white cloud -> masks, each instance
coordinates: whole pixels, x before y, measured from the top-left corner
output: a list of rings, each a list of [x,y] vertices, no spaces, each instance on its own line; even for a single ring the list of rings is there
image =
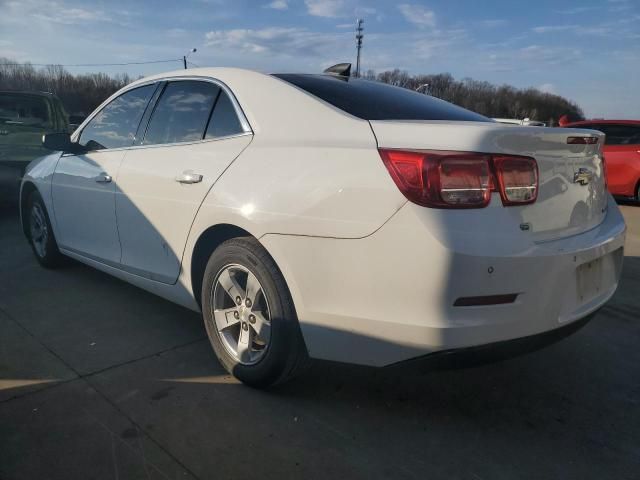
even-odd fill
[[[125,11],[119,12],[119,18],[117,21],[112,17],[101,10],[90,8],[86,9],[68,5],[67,3],[59,1],[48,2],[43,0],[12,0],[7,2],[4,6],[3,16],[8,20],[23,21],[29,21],[33,22],[34,19],[44,23],[55,23],[65,25],[77,25],[100,22],[123,23],[123,18],[128,18],[131,12]]]
[[[574,15],[594,10],[600,7],[592,6],[578,6],[578,7],[563,9],[565,10],[559,10],[555,12],[564,15]]]
[[[184,37],[187,33],[188,32],[184,29],[180,28],[174,28],[167,30],[166,35],[171,38],[179,38]]]
[[[545,26],[539,26],[532,28],[532,31],[539,34],[546,33],[554,32],[569,31],[575,30],[580,27],[577,25],[547,25]]]
[[[554,84],[550,83],[545,83],[537,87],[538,90],[544,93],[555,94],[556,94],[556,88]]]
[[[301,28],[292,28],[271,27],[262,29],[238,29],[211,31],[205,34],[205,45],[218,47],[231,52],[237,52],[276,56],[290,56],[298,58],[311,58],[336,56],[343,49],[343,45],[348,41],[348,34],[337,33],[329,34],[314,32]]]
[[[333,18],[343,16],[344,0],[305,0],[305,2],[309,15],[315,16]]]
[[[488,19],[486,20],[482,20],[478,22],[479,25],[484,27],[491,28],[496,28],[501,26],[505,26],[508,22],[504,19]]]
[[[427,27],[435,27],[436,23],[435,13],[420,5],[410,4],[399,4],[398,8],[407,21],[422,28]]]
[[[270,3],[264,6],[267,8],[278,10],[286,10],[288,9],[288,5],[287,0],[275,0]]]
[[[615,31],[611,28],[605,25],[593,26],[589,26],[570,24],[572,25],[561,25],[539,26],[532,28],[532,31],[539,34],[544,34],[558,32],[568,32],[576,35],[599,36],[620,35],[625,32]]]

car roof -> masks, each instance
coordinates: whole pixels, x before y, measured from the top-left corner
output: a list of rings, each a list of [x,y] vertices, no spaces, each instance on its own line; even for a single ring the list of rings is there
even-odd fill
[[[621,124],[636,125],[640,125],[640,120],[633,120],[623,119],[619,120],[607,119],[592,119],[590,120],[584,120],[575,122],[571,122],[563,126],[566,127],[573,127],[582,125],[597,124]]]
[[[161,73],[139,79],[122,88],[107,99],[84,121],[83,126],[102,108],[116,97],[130,90],[153,82],[176,79],[185,80],[211,79],[227,87],[229,93],[234,97],[250,128],[257,137],[272,139],[281,138],[287,141],[294,139],[296,143],[315,142],[323,135],[331,138],[335,141],[352,141],[359,130],[361,142],[372,142],[370,126],[367,121],[354,117],[320,100],[285,81],[271,75],[251,70],[221,67],[193,68]],[[309,118],[309,121],[301,122],[299,118]]]

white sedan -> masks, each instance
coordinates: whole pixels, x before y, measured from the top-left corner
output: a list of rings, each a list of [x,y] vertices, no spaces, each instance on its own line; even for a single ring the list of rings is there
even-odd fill
[[[416,92],[334,73],[321,75],[265,74],[240,69],[206,68],[162,74],[138,80],[111,96],[71,135],[47,134],[44,145],[57,152],[31,163],[21,188],[22,227],[40,264],[55,268],[68,256],[203,314],[208,337],[222,365],[242,382],[261,387],[285,381],[301,370],[310,357],[382,367],[412,360],[475,357],[482,352],[510,353],[536,347],[576,330],[610,299],[617,287],[622,265],[625,224],[606,188],[601,132],[567,129],[511,128],[469,111]]]

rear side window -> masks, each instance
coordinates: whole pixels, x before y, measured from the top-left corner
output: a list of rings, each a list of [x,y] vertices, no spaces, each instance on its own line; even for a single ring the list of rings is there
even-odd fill
[[[132,145],[138,125],[151,96],[155,89],[156,85],[149,85],[128,91],[118,97],[101,110],[87,125],[83,130],[79,140],[81,144],[92,150],[127,147]]]
[[[203,139],[213,106],[220,92],[220,88],[211,82],[197,81],[174,81],[167,85],[158,102],[153,113],[144,138],[143,144],[162,144],[195,141]]]
[[[218,138],[243,133],[243,129],[230,98],[225,92],[221,92],[213,110],[206,134],[205,138]]]
[[[404,88],[396,87],[378,82],[352,78],[344,78],[326,75],[277,74],[275,76],[296,86],[346,112],[357,117],[368,120],[437,120],[493,122],[488,118],[439,99]]]
[[[602,131],[606,134],[605,144],[610,145],[633,145],[640,144],[640,126],[627,125],[623,124],[608,124],[604,125],[600,125],[598,129]]]

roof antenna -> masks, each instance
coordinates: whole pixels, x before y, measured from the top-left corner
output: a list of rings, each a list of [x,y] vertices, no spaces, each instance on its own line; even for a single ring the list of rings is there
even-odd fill
[[[344,77],[350,77],[351,73],[351,63],[341,63],[332,66],[324,70],[323,73],[326,74]]]

